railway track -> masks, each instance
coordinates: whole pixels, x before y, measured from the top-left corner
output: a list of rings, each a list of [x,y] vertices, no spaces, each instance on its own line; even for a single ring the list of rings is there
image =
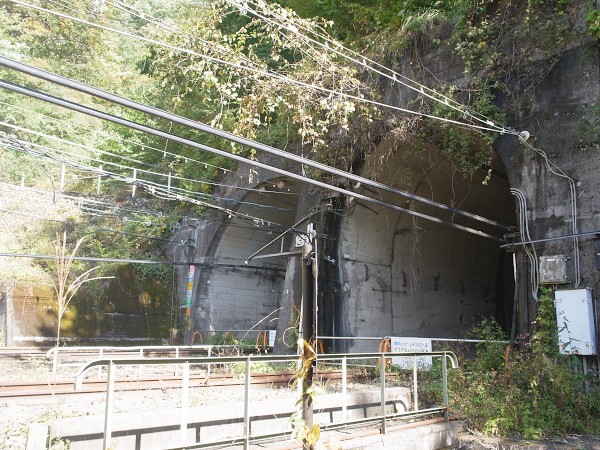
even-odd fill
[[[45,355],[49,348],[47,347],[43,348],[33,347],[0,347],[0,361],[4,360],[8,360],[25,361],[33,359],[45,359]]]
[[[95,393],[104,393],[106,389],[106,380],[88,380],[83,383],[83,389],[75,392],[72,380],[59,380],[52,382],[3,383],[0,387],[0,399],[35,397],[40,397],[56,395],[75,395]],[[181,377],[171,376],[162,376],[158,377],[149,377],[140,379],[130,378],[117,379],[115,383],[115,391],[128,391],[151,390],[175,388],[180,388],[182,384]],[[214,374],[209,377],[205,375],[190,375],[190,387],[203,388],[217,387],[240,386],[244,384],[244,380],[234,374]],[[272,373],[262,373],[252,374],[251,385],[276,386],[285,386],[291,383],[295,375],[295,372],[276,372]],[[342,377],[341,371],[318,371],[314,378],[324,382],[339,382]]]

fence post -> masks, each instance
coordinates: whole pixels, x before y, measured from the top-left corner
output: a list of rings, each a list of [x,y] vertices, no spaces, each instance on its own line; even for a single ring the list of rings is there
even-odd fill
[[[137,177],[137,169],[134,169],[133,172],[132,192],[132,195],[130,196],[134,197],[136,196],[136,192],[137,184],[136,185]]]
[[[244,450],[248,450],[249,448],[250,425],[249,406],[250,399],[249,398],[250,385],[251,371],[251,362],[250,357],[246,357],[245,376],[245,384],[244,407]]]
[[[381,398],[381,434],[386,434],[386,420],[385,399],[385,383],[386,367],[386,363],[384,353],[382,353],[380,357],[380,376]]]
[[[102,366],[98,366],[98,378],[101,379],[102,377]],[[103,348],[100,348],[99,351],[99,359],[102,359],[103,355]]]
[[[342,359],[342,417],[344,424],[347,420],[347,358],[345,355]]]
[[[211,366],[210,362],[207,366],[207,377],[210,378],[211,372]],[[212,356],[212,346],[209,346],[207,350],[207,354],[209,358],[210,357]]]
[[[53,378],[55,381],[56,377],[57,368],[58,360],[58,355],[59,347],[57,346],[56,345],[53,357]]]
[[[447,363],[446,359],[447,355],[444,351],[442,358],[442,372],[443,394],[443,400],[445,408],[444,418],[447,423],[449,419],[448,410],[448,394],[447,371]]]
[[[107,384],[107,392],[105,410],[104,436],[103,443],[103,450],[108,450],[111,446],[112,418],[113,401],[114,393],[115,366],[113,361],[111,360],[108,365]]]
[[[419,407],[418,396],[418,385],[417,362],[417,358],[413,356],[413,393],[414,411],[418,411]]]
[[[142,376],[143,365],[141,364],[139,365],[138,374],[138,378],[141,378]],[[140,348],[139,351],[139,356],[140,360],[143,360],[143,348]]]
[[[66,169],[66,165],[64,164],[63,163],[61,168],[60,185],[60,192],[62,192],[64,191],[65,183]]]
[[[97,179],[97,186],[96,191],[97,195],[100,195],[101,182],[102,176],[103,167],[101,164],[99,167],[99,173]]]
[[[187,421],[188,405],[189,375],[189,371],[190,365],[187,361],[183,364],[182,385],[182,409],[181,413],[180,434],[180,444],[184,444],[186,439],[187,431]]]

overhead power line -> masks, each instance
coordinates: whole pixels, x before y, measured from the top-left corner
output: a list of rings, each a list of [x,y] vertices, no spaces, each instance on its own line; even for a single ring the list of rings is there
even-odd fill
[[[297,80],[292,78],[252,67],[246,66],[239,62],[235,63],[191,50],[183,47],[176,46],[160,41],[102,25],[79,18],[17,0],[11,0],[13,3],[84,24],[93,27],[125,36],[180,52],[200,57],[206,60],[219,64],[254,73],[259,75],[276,79],[285,83],[325,93],[384,108],[388,108],[396,111],[470,128],[504,134],[506,133],[511,134],[518,135],[519,133],[509,130],[503,131],[487,126],[483,126],[466,123],[455,120],[387,104],[355,95],[350,94]]]
[[[158,117],[241,144],[248,147],[265,152],[354,181],[358,183],[398,195],[459,215],[509,231],[511,227],[490,219],[409,193],[369,179],[346,172],[318,162],[253,141],[165,111],[145,105],[57,75],[0,56],[0,65],[7,67],[50,82],[66,87]],[[200,144],[193,143],[198,148],[231,159],[249,164],[306,181],[308,178],[296,175],[264,164],[258,164],[254,161]],[[348,194],[358,198],[374,200],[372,198],[358,193],[346,190],[321,183],[321,186],[342,193],[353,192]],[[73,103],[65,102],[65,107],[72,109]],[[311,179],[312,184],[319,185],[317,181]],[[108,114],[100,113],[112,118]],[[25,89],[24,94],[29,95]]]
[[[93,257],[73,256],[73,260],[81,261],[102,262],[113,263],[163,265],[188,266],[192,265],[201,268],[245,269],[265,270],[268,271],[281,272],[285,270],[277,267],[253,265],[218,263],[195,261],[187,261],[183,262],[175,261],[163,261],[149,260],[129,259],[113,258]],[[0,253],[0,257],[20,258],[41,259],[56,259],[56,255],[33,254],[13,253]]]
[[[355,192],[332,185],[246,158],[220,150],[174,135],[112,115],[34,90],[5,81],[0,80],[0,87],[18,93],[105,120],[160,137],[171,140],[175,142],[219,155],[236,161],[245,163],[280,174],[329,190],[337,192],[384,207],[425,219],[437,223],[500,242],[505,241],[501,238],[482,231],[402,207]],[[215,206],[193,199],[185,199],[191,202],[214,208]],[[219,207],[230,215],[241,215],[234,211]],[[128,178],[129,183],[134,181]],[[178,200],[180,196],[176,196]]]
[[[23,148],[24,151],[46,157],[72,167],[82,168],[86,170],[137,186],[143,189],[151,195],[161,199],[182,201],[206,207],[226,214],[230,217],[236,217],[250,221],[257,226],[261,226],[275,224],[281,226],[282,225],[270,220],[266,220],[249,214],[243,213],[200,200],[183,195],[170,192],[165,187],[149,184],[141,180],[106,171],[106,170],[79,164],[39,151],[32,151],[31,149]]]
[[[76,155],[79,157],[88,159],[99,163],[113,166],[125,169],[136,170],[141,173],[149,174],[169,179],[189,182],[197,184],[225,187],[238,190],[280,194],[285,195],[297,195],[296,193],[279,191],[273,191],[265,189],[259,189],[242,187],[224,184],[202,179],[194,179],[183,177],[169,173],[169,174],[142,169],[93,158],[82,155]],[[154,168],[159,167],[155,165],[147,163],[143,161],[93,147],[81,144],[73,141],[30,129],[6,122],[0,121],[0,126],[5,126],[21,132],[29,133],[41,137],[79,148],[90,152],[94,152],[111,157],[125,160],[126,161]],[[29,143],[31,145],[40,146],[40,144]],[[52,149],[58,152],[62,150]],[[204,195],[213,195],[211,194],[201,194]]]
[[[193,162],[202,165],[206,168],[210,167],[225,173],[232,173],[236,171],[230,169],[186,156],[175,153],[146,144],[134,141],[117,136],[111,134],[103,131],[91,128],[62,119],[54,117],[16,105],[8,102],[0,101],[0,103],[27,113],[34,114],[52,120],[71,125],[78,128],[87,130],[89,132],[103,136],[110,140],[114,140],[137,146],[144,150],[149,150],[163,154],[164,157],[168,156],[172,158],[186,162]],[[240,189],[247,190],[254,190],[250,188],[245,188],[214,182],[205,181],[205,183],[217,186]],[[263,192],[271,192],[275,193],[286,194],[285,192],[275,191],[260,191]],[[296,193],[290,193],[290,195],[296,195]],[[267,180],[258,179],[262,182]]]
[[[226,0],[229,4],[251,14],[265,22],[273,26],[282,28],[287,31],[296,35],[302,39],[318,46],[327,52],[336,54],[370,71],[374,72],[410,89],[458,112],[465,117],[469,117],[479,122],[496,128],[499,133],[519,134],[513,130],[496,123],[487,117],[480,114],[473,114],[462,104],[434,90],[367,57],[344,46],[323,33],[318,33],[305,27],[300,23],[292,23],[289,18],[281,18],[276,15],[274,11],[266,8],[266,4],[261,4],[248,0],[243,0],[243,4],[237,0]],[[325,43],[319,41],[301,33],[298,29],[302,29],[323,39]],[[271,19],[260,13],[256,9],[252,9],[249,5],[259,8],[276,19]]]
[[[0,139],[0,142],[4,142],[4,145],[9,145],[13,142],[62,154],[75,158],[82,159],[98,163],[103,167],[107,165],[130,171],[136,171],[136,177],[135,179],[153,186],[167,189],[168,192],[177,192],[186,195],[202,198],[222,201],[228,203],[233,203],[252,206],[262,208],[289,211],[292,209],[270,205],[218,196],[212,194],[193,191],[162,183],[158,183],[140,178],[138,174],[149,174],[169,179],[182,180],[203,184],[209,184],[201,181],[183,178],[166,174],[154,172],[114,163],[109,162],[93,158],[83,155],[74,154],[66,151],[14,138],[12,138],[5,142]],[[125,176],[114,172],[104,171],[99,169],[93,172],[102,175],[111,174]],[[0,121],[0,126],[11,126],[13,125]],[[255,189],[251,189],[260,192],[271,192],[280,193],[276,191],[262,191]],[[69,160],[64,160],[73,165],[75,161]],[[36,133],[32,129],[26,132]],[[21,129],[21,127],[13,126],[17,129]],[[85,171],[91,171],[88,167]]]

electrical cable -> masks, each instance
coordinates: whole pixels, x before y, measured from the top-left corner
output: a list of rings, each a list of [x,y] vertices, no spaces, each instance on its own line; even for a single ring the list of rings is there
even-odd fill
[[[361,200],[365,200],[374,204],[392,209],[467,232],[481,237],[485,237],[503,243],[504,239],[479,230],[448,221],[413,210],[405,208],[355,192],[335,186],[262,163],[235,154],[231,154],[202,144],[143,125],[59,98],[8,82],[0,79],[0,87],[15,92],[89,115],[115,123],[140,131],[177,142],[201,150],[210,152],[236,161],[245,163],[299,180],[323,188],[341,193]],[[206,206],[206,202],[202,202]]]
[[[529,135],[519,135],[520,140],[524,145],[538,154],[542,157],[547,168],[550,172],[559,177],[567,179],[569,183],[571,202],[572,228],[574,253],[574,287],[578,288],[580,284],[581,280],[580,255],[578,233],[578,214],[576,182],[555,164],[549,160],[545,152],[544,151],[533,146],[526,141]]]
[[[191,39],[197,40],[206,45],[214,46],[216,45],[221,52],[228,53],[233,56],[242,60],[248,64],[260,67],[257,63],[245,55],[232,52],[231,48],[228,47],[215,42],[208,41],[198,36],[183,32],[175,27],[174,28],[149,14],[143,13],[136,9],[119,1],[112,2],[107,0],[105,3],[140,19],[148,23],[158,27],[173,34],[189,37]]]
[[[201,179],[192,179],[175,175],[156,172],[124,165],[94,158],[88,156],[69,153],[63,150],[56,149],[38,144],[27,142],[29,145],[42,147],[67,154],[73,156],[90,160],[101,164],[110,165],[124,169],[135,170],[139,172],[153,175],[165,178],[169,180],[177,180],[206,185],[215,185],[234,189],[264,193],[270,193],[286,195],[297,195],[296,193],[266,190],[266,189],[247,188],[223,184]],[[116,158],[124,159],[130,162],[134,162],[152,167],[156,166],[145,162],[110,152],[87,146],[65,139],[39,132],[23,127],[6,122],[0,121],[0,126],[5,126],[20,131],[53,140],[87,150],[91,152],[96,152]],[[194,193],[208,196],[213,194]],[[230,201],[236,201],[238,200],[224,199]],[[171,189],[184,189],[173,187]],[[217,199],[222,197],[213,197]]]
[[[4,186],[11,189],[26,190],[27,192],[39,195],[45,195],[54,198],[63,198],[69,201],[75,202],[80,206],[86,203],[92,205],[99,206],[103,206],[116,212],[123,211],[134,214],[156,216],[160,218],[166,216],[162,211],[142,210],[129,208],[116,204],[88,197],[82,195],[78,196],[57,192],[52,192],[34,188],[15,185],[7,183],[0,183],[0,186]],[[82,171],[89,172],[87,169],[81,169]],[[22,148],[20,151],[24,151]]]
[[[493,220],[409,193],[323,164],[262,144],[235,135],[183,117],[126,99],[86,85],[0,56],[0,64],[23,73],[109,101],[130,108],[186,126],[224,138],[243,145],[297,162],[374,188],[379,189],[433,206],[462,216],[507,230],[512,228]],[[215,151],[208,150],[214,153],[241,162],[245,162],[263,168],[270,167],[263,164],[258,166],[248,159],[240,158],[219,150]],[[278,169],[278,173],[283,173]]]
[[[173,194],[164,189],[153,186],[136,179],[93,167],[87,167],[90,172],[101,174],[120,181],[123,181],[129,184],[140,187],[153,196],[167,200],[174,200],[181,201],[207,207],[226,214],[230,217],[236,217],[250,221],[258,226],[266,224],[269,225],[275,222],[239,212],[203,201],[178,194]],[[71,167],[86,168],[86,166],[71,162],[58,157],[54,157],[46,153],[23,148],[23,151],[32,154],[43,156]]]
[[[496,127],[498,132],[502,134],[518,134],[514,130],[510,130],[500,125],[495,124],[492,120],[484,116],[485,119],[479,118],[468,111],[464,106],[457,102],[458,106],[451,104],[449,97],[443,96],[444,100],[426,92],[425,87],[417,82],[377,63],[356,52],[351,52],[357,57],[361,58],[363,62],[338,50],[334,47],[339,47],[346,51],[352,51],[342,45],[328,38],[327,41],[336,44],[333,48],[299,32],[298,27],[294,24],[287,25],[281,22],[277,22],[266,17],[247,5],[261,6],[251,1],[244,0],[242,5],[235,0],[225,0],[230,4],[238,8],[251,13],[255,16],[267,23],[283,28],[287,31],[295,34],[302,39],[307,40],[312,43],[318,45],[326,51],[331,52],[367,69],[387,78],[392,81],[400,84],[416,92],[457,111],[464,117],[469,117],[488,126]],[[368,65],[366,61],[381,67],[390,72],[391,75]],[[397,77],[405,79],[412,83],[419,85],[419,88],[412,86]],[[436,95],[441,95],[437,91],[433,90]],[[266,4],[263,4],[263,11],[265,10]],[[268,13],[275,15],[270,9]],[[300,28],[308,29],[299,24]],[[319,37],[326,37],[322,35]]]
[[[9,0],[18,5],[27,7],[54,15],[63,18],[71,20],[93,27],[118,34],[177,51],[200,57],[206,60],[222,65],[226,65],[234,68],[252,72],[259,75],[272,78],[289,84],[346,98],[384,108],[388,108],[393,110],[460,126],[499,133],[499,129],[484,126],[469,124],[455,120],[416,111],[375,101],[358,96],[315,85],[290,78],[286,76],[276,74],[266,71],[242,65],[241,63],[235,63],[181,47],[176,46],[160,41],[102,25],[79,18],[37,6],[18,0]],[[508,130],[500,134],[512,134],[519,135],[516,131]]]
[[[136,174],[133,178],[152,186],[165,188],[169,191],[179,192],[185,195],[208,199],[221,201],[225,203],[232,203],[251,206],[259,208],[274,209],[284,211],[290,211],[293,209],[280,207],[273,205],[267,205],[253,202],[222,197],[211,194],[193,191],[173,186],[142,179]],[[14,142],[55,152],[77,158],[101,163],[100,168],[103,168],[103,165],[109,165],[118,167],[122,169],[133,170],[137,172],[146,173],[167,177],[168,175],[143,170],[104,161],[83,155],[75,154],[58,149],[17,139],[14,139]],[[11,141],[3,142],[0,136],[0,143],[4,143],[4,145],[10,145]],[[190,180],[179,177],[171,177],[184,180],[199,182],[195,180]],[[5,124],[0,121],[0,126]],[[118,175],[125,176],[122,173]]]
[[[46,118],[64,123],[70,124],[76,127],[87,130],[93,133],[102,135],[111,140],[116,140],[138,146],[143,150],[150,150],[161,153],[165,156],[169,156],[176,159],[194,162],[200,165],[204,165],[206,168],[210,167],[225,173],[234,173],[235,171],[216,165],[189,157],[181,155],[138,142],[126,139],[119,136],[114,136],[109,133],[79,125],[66,120],[53,117],[25,108],[7,102],[1,101],[0,102],[1,103],[23,111],[38,115]],[[205,183],[210,183],[217,186],[240,189],[251,190],[250,188],[244,188],[213,182],[205,181]],[[271,192],[284,194],[286,192],[272,191],[267,192]],[[295,193],[290,194],[295,196]],[[262,181],[267,181],[265,180],[259,179]]]
[[[75,233],[81,235],[103,233],[112,233],[144,238],[145,239],[159,241],[169,243],[176,245],[184,246],[185,244],[171,239],[163,238],[118,230],[100,227],[90,227],[91,231],[75,230]],[[8,209],[0,209],[0,212],[6,212],[11,214],[30,218],[41,221],[50,222],[55,222],[67,225],[73,225],[73,222],[55,219],[51,219]]]
[[[493,122],[490,118],[480,114],[475,115],[469,112],[464,105],[412,79],[374,61],[359,53],[345,47],[341,43],[330,38],[327,34],[317,33],[305,27],[301,23],[285,25],[280,17],[280,22],[271,20],[248,7],[249,3],[258,8],[262,5],[247,0],[241,5],[234,0],[227,0],[227,2],[241,10],[250,12],[269,24],[275,25],[295,34],[303,40],[307,40],[322,47],[325,51],[332,52],[366,68],[395,82],[399,83],[416,92],[453,109],[468,117],[490,126],[496,126],[499,132],[506,133],[509,129]],[[125,5],[117,0],[115,4],[109,0],[106,3],[167,31],[172,33],[195,38],[206,44],[214,45],[214,42],[209,42],[169,26],[158,19],[142,13],[129,5]],[[333,44],[334,48],[320,42],[300,33],[297,28],[301,28]],[[376,66],[388,71],[391,75],[382,72],[366,64],[367,61]],[[361,61],[335,49],[335,46],[363,60]],[[277,15],[271,10],[267,11],[277,19]],[[230,48],[219,46],[229,52]],[[264,12],[267,4],[262,4]],[[398,77],[408,81],[400,81]],[[414,83],[414,87],[406,82]],[[434,95],[427,93],[431,91]]]
[[[524,195],[520,190],[513,188],[510,189],[511,194],[517,198],[519,209],[519,230],[521,241],[527,241],[531,240],[529,229],[527,213],[526,199]],[[537,301],[540,282],[538,265],[537,260],[537,253],[535,248],[532,244],[531,246],[524,246],[524,250],[531,266],[529,271],[531,291],[533,299]]]

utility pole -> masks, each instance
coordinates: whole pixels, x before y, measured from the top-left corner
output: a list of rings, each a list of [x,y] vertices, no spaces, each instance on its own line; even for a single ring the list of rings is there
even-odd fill
[[[312,251],[313,247],[309,244],[303,245],[302,260],[302,269],[301,273],[302,281],[302,302],[301,306],[302,316],[302,338],[306,343],[310,343],[314,339],[313,284],[312,261],[313,255]],[[307,368],[303,381],[302,390],[302,418],[308,429],[312,429],[313,425],[313,410],[312,397],[307,393],[312,384],[312,380],[314,371],[314,355],[308,354],[307,347],[304,346],[300,349],[302,357],[302,366]],[[312,447],[305,444],[302,446],[307,449]]]

